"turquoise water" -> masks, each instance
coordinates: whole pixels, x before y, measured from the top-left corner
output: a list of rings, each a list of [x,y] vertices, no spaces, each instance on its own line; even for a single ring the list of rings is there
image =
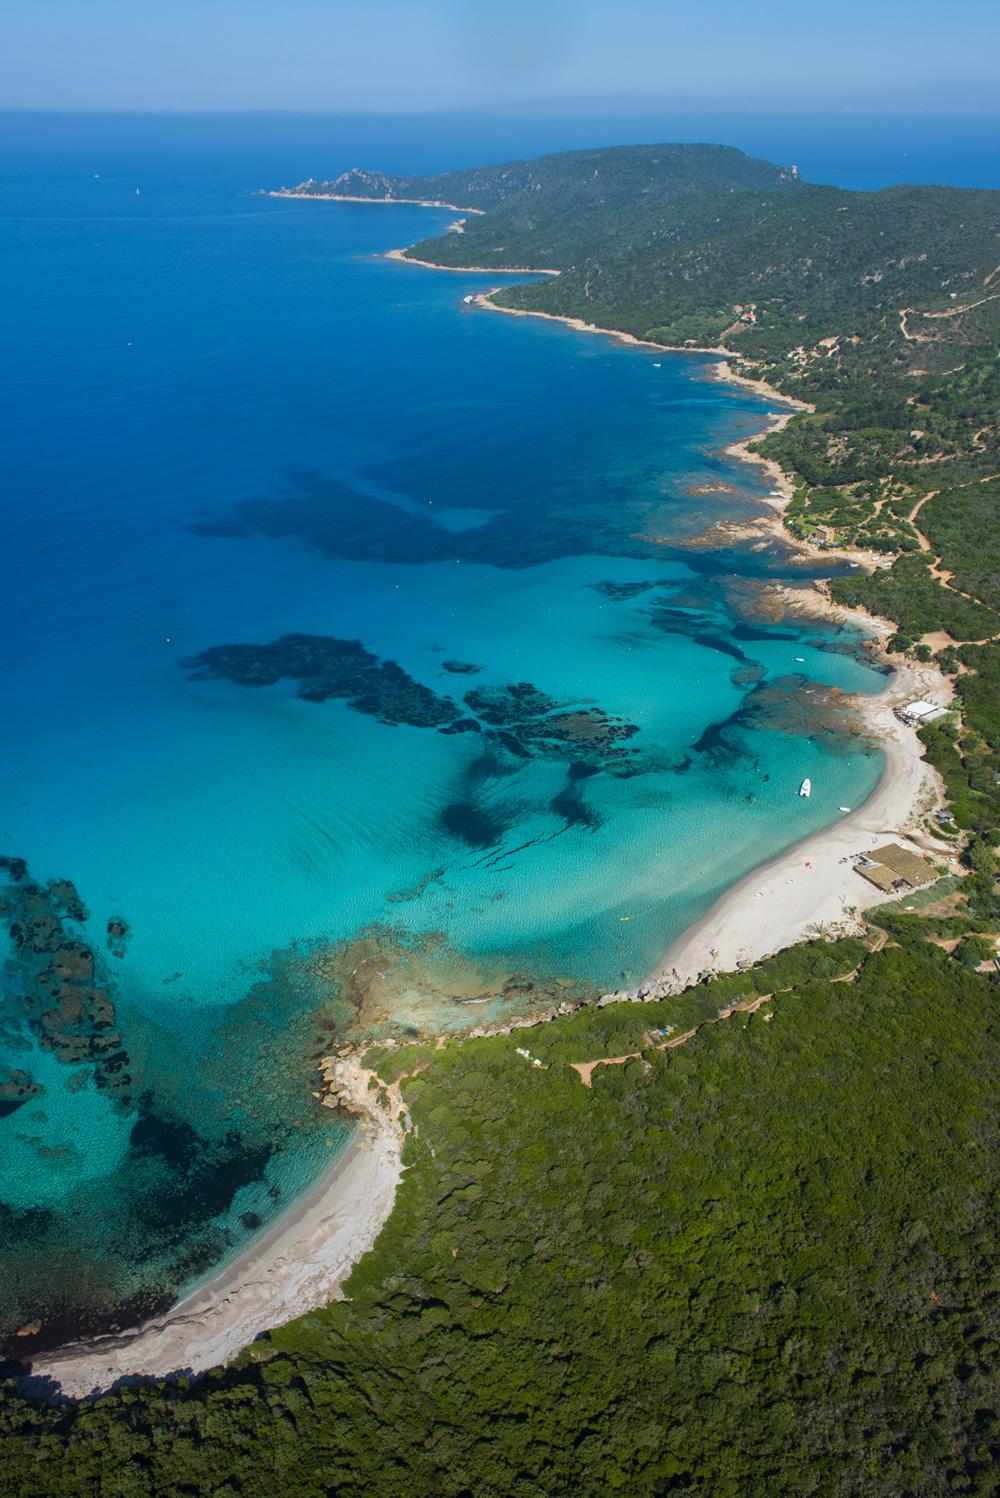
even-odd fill
[[[768,403],[713,381],[706,356],[661,355],[552,324],[469,310],[462,299],[498,278],[442,274],[378,258],[454,217],[413,206],[278,202],[229,162],[86,173],[56,153],[5,189],[3,279],[15,292],[6,333],[7,504],[0,519],[5,710],[0,759],[8,978],[0,1025],[1,1331],[42,1323],[15,1351],[116,1324],[168,1302],[263,1230],[340,1150],[350,1125],[314,1099],[318,1060],[334,1042],[459,1028],[638,981],[684,928],[745,872],[869,794],[883,762],[851,729],[830,690],[872,692],[883,686],[851,634],[773,612],[768,584],[808,582],[780,551],[686,545],[718,521],[758,514],[759,475],[722,457],[722,446],[762,428]]]

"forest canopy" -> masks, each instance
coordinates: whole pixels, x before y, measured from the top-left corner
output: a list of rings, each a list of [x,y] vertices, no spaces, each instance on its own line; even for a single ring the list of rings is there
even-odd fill
[[[350,1297],[259,1340],[232,1368],[204,1377],[113,1393],[75,1409],[37,1405],[8,1384],[2,1409],[3,1492],[20,1495],[273,1494],[296,1498],[487,1494],[787,1494],[996,1492],[1000,1444],[995,1353],[1000,1342],[1000,1279],[995,1250],[1000,1164],[997,984],[927,940],[919,922],[878,953],[857,940],[795,948],[750,972],[724,976],[663,1003],[594,1007],[519,1034],[537,1065],[517,1051],[518,1035],[449,1044],[403,1087],[418,1129],[406,1145],[404,1178],[393,1217],[345,1287]],[[572,1063],[637,1049],[634,1060],[595,1067],[589,1089]],[[696,1036],[671,1050],[654,1031],[695,1026]],[[369,1057],[389,1080],[403,1063],[386,1053]],[[753,1014],[732,1007],[773,993]]]

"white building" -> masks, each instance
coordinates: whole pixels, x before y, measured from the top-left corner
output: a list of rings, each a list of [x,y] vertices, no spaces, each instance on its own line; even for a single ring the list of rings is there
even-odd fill
[[[945,715],[949,710],[926,700],[916,700],[898,707],[895,711],[898,718],[902,721],[912,726],[921,726]]]

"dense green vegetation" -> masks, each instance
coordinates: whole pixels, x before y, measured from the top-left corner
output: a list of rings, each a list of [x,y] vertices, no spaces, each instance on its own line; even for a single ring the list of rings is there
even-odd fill
[[[110,1394],[75,1412],[30,1403],[8,1389],[0,1420],[5,1494],[121,1498],[137,1495],[277,1494],[285,1498],[570,1494],[990,1494],[1000,1485],[996,1354],[1000,1339],[1000,1279],[995,1250],[1000,1177],[1000,1016],[995,982],[906,929],[874,956],[859,941],[813,944],[659,1004],[592,1007],[550,1025],[424,1054],[430,1068],[403,1084],[417,1124],[396,1212],[347,1287],[351,1297],[272,1334],[228,1369],[200,1380]],[[669,1025],[678,1034],[738,1001],[773,992],[753,1016],[738,1010],[672,1051],[653,1048]],[[642,1049],[642,1059],[596,1067],[589,1090],[569,1062]],[[413,1059],[381,1057],[387,1079]]]
[[[998,554],[997,521],[1000,510],[1000,484],[987,482],[940,492],[929,498],[920,511],[921,528],[945,569],[952,573],[951,586],[987,603],[994,610],[1000,607],[1000,558]]]
[[[445,203],[491,215],[485,229],[470,220],[465,229],[485,255],[503,253],[485,247],[498,223],[512,231],[535,236],[525,243],[536,248],[540,223],[566,243],[617,234],[617,215],[632,213],[650,197],[655,208],[664,201],[693,203],[707,194],[780,189],[798,184],[790,172],[727,147],[708,145],[664,145],[627,147],[558,153],[527,161],[517,161],[428,177],[389,177],[381,173],[354,169],[333,182],[304,182],[295,192],[306,196],[327,194],[372,199],[396,198]]]
[[[947,653],[942,663],[947,667],[966,666],[966,672],[955,677],[955,692],[961,707],[960,725],[953,727],[930,724],[920,732],[925,745],[925,757],[943,774],[956,827],[984,836],[1000,828],[1000,647],[994,644],[965,646]]]
[[[978,602],[943,586],[930,570],[930,560],[926,553],[904,553],[887,569],[879,569],[870,576],[860,574],[832,579],[831,592],[837,602],[866,608],[869,612],[888,618],[900,626],[904,640],[911,643],[923,634],[943,630],[957,641],[985,638],[1000,632],[1000,616]]]

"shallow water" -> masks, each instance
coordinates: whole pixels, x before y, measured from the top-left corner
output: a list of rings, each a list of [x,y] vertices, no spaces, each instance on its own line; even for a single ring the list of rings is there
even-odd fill
[[[286,202],[251,194],[226,166],[193,177],[160,161],[151,182],[52,168],[11,185],[3,201],[3,277],[16,292],[7,326],[7,505],[0,520],[6,720],[0,747],[9,975],[0,1024],[0,1231],[4,1260],[0,1328],[18,1353],[164,1305],[268,1225],[343,1146],[349,1122],[316,1104],[317,1061],[335,1041],[467,1026],[639,980],[683,929],[744,873],[869,794],[883,761],[852,728],[831,690],[873,692],[883,685],[849,632],[768,616],[759,588],[789,572],[779,548],[711,553],[682,545],[719,520],[756,515],[760,476],[723,458],[720,448],[763,427],[767,402],[712,381],[709,358],[661,355],[547,323],[470,311],[461,298],[499,278],[440,274],[376,257],[445,225],[453,215],[406,206]]]

